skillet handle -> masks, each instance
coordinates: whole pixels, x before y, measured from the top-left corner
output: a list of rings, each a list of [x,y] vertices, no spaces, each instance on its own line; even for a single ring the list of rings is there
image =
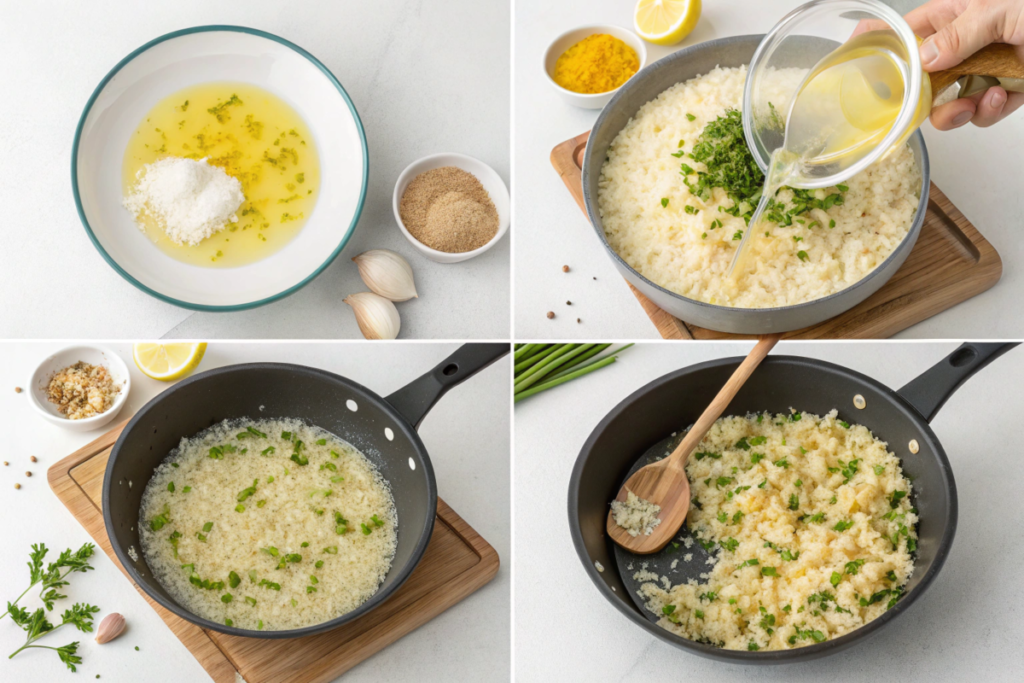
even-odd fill
[[[981,343],[965,342],[944,359],[904,386],[897,392],[923,416],[926,421],[930,422],[951,395],[968,379],[991,362],[1020,343]]]
[[[510,343],[470,343],[462,346],[430,371],[385,398],[405,419],[417,429],[428,412],[448,390],[479,372],[510,352]]]

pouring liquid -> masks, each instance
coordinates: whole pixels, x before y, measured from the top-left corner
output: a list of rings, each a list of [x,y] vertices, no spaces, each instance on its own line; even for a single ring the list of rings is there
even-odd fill
[[[784,186],[805,187],[818,178],[842,173],[876,147],[891,130],[902,109],[909,69],[905,47],[895,32],[887,29],[860,33],[826,56],[809,72],[793,97],[786,120],[784,144],[771,154],[763,193],[730,266],[730,277],[743,272],[754,234],[763,234],[762,217],[770,199]],[[924,77],[913,123],[891,149],[898,149],[929,115],[932,101],[930,80]]]

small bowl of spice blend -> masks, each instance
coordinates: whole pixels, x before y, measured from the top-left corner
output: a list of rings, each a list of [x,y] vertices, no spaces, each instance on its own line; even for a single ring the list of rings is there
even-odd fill
[[[568,103],[582,108],[599,109],[604,107],[624,83],[645,66],[647,56],[644,42],[632,31],[613,25],[581,27],[565,32],[553,41],[544,56],[544,73],[549,82]]]
[[[460,154],[446,153],[425,157],[409,165],[400,175],[394,189],[393,210],[402,233],[424,256],[436,262],[453,263],[464,261],[484,253],[500,240],[508,230],[510,222],[510,197],[505,183],[493,169],[478,159]]]
[[[129,367],[116,353],[105,347],[85,345],[66,347],[44,359],[34,371],[28,383],[32,406],[41,417],[54,424],[73,431],[88,431],[104,426],[114,419],[126,402],[131,386]]]

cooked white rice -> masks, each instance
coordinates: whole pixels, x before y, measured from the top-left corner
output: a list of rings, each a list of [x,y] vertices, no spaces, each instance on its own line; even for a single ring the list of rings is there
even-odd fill
[[[910,503],[911,486],[894,454],[864,426],[844,424],[834,410],[822,417],[809,414],[732,416],[718,420],[686,465],[693,501],[686,522],[702,544],[717,546],[718,558],[703,584],[693,581],[666,589],[650,571],[636,574],[649,609],[662,616],[658,625],[686,638],[713,643],[729,649],[772,650],[799,647],[841,636],[875,619],[893,605],[913,571],[917,516]]]
[[[672,156],[680,147],[688,154],[705,126],[729,110],[741,108],[746,66],[735,68],[716,68],[708,73],[671,87],[643,106],[611,143],[599,182],[598,203],[608,243],[627,263],[647,279],[685,297],[714,304],[744,308],[760,308],[792,305],[825,297],[857,283],[880,265],[900,244],[909,231],[918,202],[921,176],[908,145],[896,150],[849,181],[844,203],[826,210],[814,209],[788,228],[770,224],[770,237],[763,237],[764,228],[751,237],[756,272],[732,282],[726,275],[738,242],[735,233],[747,229],[743,218],[718,211],[733,205],[720,187],[706,203],[691,194],[680,175],[681,160],[703,170],[703,166],[686,157],[679,159]],[[806,71],[786,68],[775,73],[767,99],[782,111]],[[784,189],[777,196],[786,203],[792,198],[792,191]],[[700,210],[691,215],[683,210],[689,204]],[[715,230],[711,226],[716,219],[723,224]],[[831,190],[817,190],[821,199]],[[816,219],[822,227],[807,227]],[[798,257],[800,250],[807,254],[806,261]]]
[[[375,593],[390,567],[397,543],[396,513],[390,487],[368,459],[354,447],[326,431],[295,420],[276,419],[252,421],[226,421],[182,442],[157,468],[143,495],[139,526],[142,551],[155,577],[178,603],[197,616],[243,628],[269,630],[293,629],[325,622],[355,609]],[[300,454],[309,460],[305,466],[291,459],[297,439],[303,443]],[[210,456],[214,446],[224,449],[219,458]],[[204,580],[214,585],[210,589],[193,584]],[[347,524],[339,526],[336,514],[340,512]],[[163,514],[166,523],[152,522]],[[245,493],[255,483],[255,491],[246,497]],[[256,436],[247,426],[267,436]]]

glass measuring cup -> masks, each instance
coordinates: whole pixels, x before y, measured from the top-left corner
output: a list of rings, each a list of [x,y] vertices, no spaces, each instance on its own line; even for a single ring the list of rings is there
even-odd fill
[[[998,86],[1024,93],[1024,65],[1010,45],[990,44],[951,69],[925,74],[920,61],[919,41],[903,17],[879,0],[814,0],[790,12],[765,36],[751,60],[745,84],[742,116],[745,139],[766,180],[760,200],[732,260],[729,276],[742,270],[766,209],[780,187],[809,190],[838,186],[903,144],[930,114],[932,106]]]
[[[930,81],[923,73],[918,50],[918,39],[903,18],[894,10],[877,0],[813,0],[789,13],[765,36],[751,60],[744,89],[743,124],[746,141],[762,171],[767,173],[771,154],[786,142],[792,147],[793,135],[787,124],[794,95],[804,84],[788,88],[780,84],[779,74],[794,68],[812,71],[820,62],[849,40],[863,20],[882,37],[876,48],[892,56],[891,63],[898,66],[903,82],[899,111],[892,124],[884,133],[843,150],[841,155],[807,153],[786,180],[786,185],[804,190],[833,187],[863,170],[908,138],[930,112],[932,94]],[[787,98],[783,105],[778,102],[780,92]],[[872,95],[864,83],[866,96]]]

